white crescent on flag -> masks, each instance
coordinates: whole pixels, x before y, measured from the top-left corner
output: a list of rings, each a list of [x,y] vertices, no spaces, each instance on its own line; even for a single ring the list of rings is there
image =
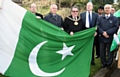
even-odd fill
[[[65,69],[64,67],[62,70],[61,70],[57,72],[53,73],[47,73],[41,70],[38,65],[37,62],[36,58],[37,60],[37,55],[39,50],[42,46],[43,45],[48,41],[45,41],[41,43],[34,47],[34,48],[31,52],[29,56],[29,65],[30,69],[34,75],[41,76],[56,76],[62,73]]]

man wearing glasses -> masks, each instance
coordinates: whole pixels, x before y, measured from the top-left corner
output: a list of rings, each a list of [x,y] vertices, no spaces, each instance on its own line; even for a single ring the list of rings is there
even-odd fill
[[[81,13],[80,15],[83,20],[84,20],[85,26],[86,28],[90,28],[95,27],[97,22],[98,16],[98,14],[94,12],[92,12],[93,6],[92,2],[88,2],[86,6],[86,12]],[[95,65],[94,58],[94,47],[93,45],[92,57],[91,64],[94,65]],[[95,35],[93,36],[96,36],[96,32]],[[95,46],[95,43],[94,44]]]
[[[64,22],[63,23],[63,27],[64,29],[68,34],[73,35],[74,33],[85,29],[85,26],[83,21],[81,17],[78,16],[79,13],[78,8],[77,6],[73,6],[71,9],[71,15],[65,18]]]

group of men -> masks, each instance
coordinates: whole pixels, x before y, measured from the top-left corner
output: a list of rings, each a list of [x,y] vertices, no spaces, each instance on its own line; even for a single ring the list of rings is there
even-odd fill
[[[96,58],[100,57],[102,66],[103,69],[105,67],[110,68],[113,61],[113,52],[110,52],[110,49],[113,38],[113,34],[117,33],[118,27],[119,29],[119,24],[117,23],[119,23],[118,19],[114,16],[113,15],[115,9],[110,6],[112,5],[107,4],[103,7],[104,6],[100,6],[98,9],[98,14],[92,11],[93,7],[93,3],[92,2],[88,2],[86,6],[86,11],[82,13],[79,16],[79,10],[77,6],[73,6],[71,9],[71,15],[66,17],[65,16],[64,22],[61,16],[57,14],[57,6],[56,4],[52,4],[50,7],[50,13],[44,17],[40,14],[36,13],[36,6],[35,4],[31,4],[31,12],[32,12],[37,16],[38,16],[42,19],[47,20],[45,21],[52,23],[50,24],[54,24],[54,25],[59,27],[68,33],[68,34],[73,35],[74,35],[74,33],[79,31],[91,28],[97,26],[97,29],[94,35],[95,39],[94,40],[93,46],[92,57],[91,64],[94,65],[95,65],[94,56],[94,45],[96,48],[95,47],[96,51]],[[106,54],[107,52],[107,56],[106,58]],[[114,11],[111,11],[112,10]]]

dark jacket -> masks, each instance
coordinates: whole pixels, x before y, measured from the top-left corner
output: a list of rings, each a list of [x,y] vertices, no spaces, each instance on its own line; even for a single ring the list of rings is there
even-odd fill
[[[62,17],[57,14],[56,13],[56,17],[55,15],[54,17],[52,13],[50,13],[44,17],[44,21],[45,20],[59,27],[62,27],[63,20]]]
[[[95,27],[97,22],[98,16],[98,14],[94,12],[92,12],[92,27]],[[84,12],[80,14],[80,17],[84,20],[84,24],[86,24],[86,12]]]
[[[68,16],[71,18],[70,20],[67,16],[65,19],[63,23],[63,27],[66,32],[69,33],[72,31],[72,32],[76,32],[86,29],[83,21],[81,17],[80,20],[76,21],[78,22],[78,25],[73,24],[76,22],[72,20],[71,19],[73,19],[72,16]],[[77,19],[79,18],[78,16]]]
[[[119,23],[119,27],[120,25],[120,17],[118,17]]]
[[[99,42],[104,43],[111,43],[113,39],[113,34],[117,32],[118,28],[118,20],[114,15],[113,17],[112,13],[108,19],[106,19],[105,15],[102,16],[98,18],[97,24],[99,33]],[[109,36],[109,38],[105,38],[103,35],[103,32],[106,31]]]
[[[43,19],[43,15],[38,13],[35,13],[35,15],[41,17],[41,19]]]

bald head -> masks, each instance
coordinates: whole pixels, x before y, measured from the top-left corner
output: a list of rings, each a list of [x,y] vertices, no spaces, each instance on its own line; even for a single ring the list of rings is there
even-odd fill
[[[33,13],[37,12],[36,11],[36,4],[34,3],[33,2],[30,6],[30,11]]]
[[[52,14],[56,14],[57,12],[57,5],[56,4],[52,4],[50,7],[50,11]]]

